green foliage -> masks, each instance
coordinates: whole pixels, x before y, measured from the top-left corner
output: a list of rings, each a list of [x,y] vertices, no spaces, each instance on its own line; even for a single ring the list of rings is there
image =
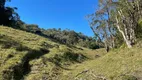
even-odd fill
[[[94,46],[96,46],[98,45],[94,43],[96,42],[96,40],[91,37],[85,36],[84,34],[75,32],[76,31],[70,30],[63,30],[63,31],[60,29],[48,29],[46,30],[41,30],[41,31],[44,35],[45,36],[54,40],[57,42],[68,45],[77,45],[88,48],[92,48],[88,46],[91,46],[89,45],[93,46],[93,45],[92,44],[93,42],[95,45]]]
[[[142,5],[141,0],[98,0],[99,4],[98,8],[95,12],[95,13],[89,15],[88,17],[88,21],[93,32],[95,36],[96,36],[104,41],[106,47],[107,45],[110,48],[120,47],[123,43],[126,43],[129,48],[130,48],[137,43],[137,39],[141,38],[142,30],[141,24],[141,20],[140,20],[142,16],[141,14],[142,10]]]
[[[122,80],[139,80],[134,76],[130,75],[126,75],[122,77]]]
[[[138,38],[142,38],[142,34],[141,36],[142,32],[142,22],[141,18],[138,22],[138,26],[137,26],[136,30],[135,34],[136,32],[136,37]]]
[[[38,25],[34,24],[22,24],[24,25],[20,28],[23,30],[28,32],[35,33],[38,31],[40,31],[40,27],[39,29]]]
[[[49,58],[49,62],[50,61],[59,66],[60,66],[67,63],[69,64],[70,62],[74,63],[72,62],[82,62],[87,59],[84,55],[71,52],[66,52],[62,54],[56,54],[53,58]]]
[[[0,3],[0,14],[1,12],[0,17],[0,25],[4,25],[8,26],[15,27],[18,25],[16,24],[18,20],[20,20],[18,13],[17,13],[14,11],[18,9],[15,7],[6,7],[5,5],[6,1],[10,1],[8,0],[1,0]]]
[[[122,34],[117,31],[115,35],[115,39],[116,37],[115,42],[116,46],[114,47],[118,48],[122,47],[125,43],[124,42],[123,36],[121,35]]]
[[[89,47],[91,49],[98,49],[103,47],[98,45],[94,42],[90,42]]]

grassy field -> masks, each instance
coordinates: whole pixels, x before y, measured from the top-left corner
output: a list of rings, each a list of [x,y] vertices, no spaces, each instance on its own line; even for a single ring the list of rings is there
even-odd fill
[[[129,49],[119,50],[113,51],[109,53],[108,53],[102,57],[98,58],[99,59],[90,60],[86,61],[81,64],[77,64],[69,67],[73,70],[69,71],[65,71],[66,74],[65,75],[71,76],[75,76],[77,80],[83,79],[84,80],[142,80],[142,49],[140,48],[135,48],[131,50]]]
[[[66,67],[72,64],[83,62],[83,61],[88,59],[87,56],[88,56],[86,53],[86,49],[81,48],[73,46],[67,47],[69,46],[64,45],[54,42],[51,40],[34,34],[23,31],[17,30],[7,27],[0,26],[0,69],[0,80],[9,80],[13,79],[18,80],[23,79],[23,78],[27,80],[38,80],[44,78],[52,79],[56,79],[58,76],[58,75],[62,73],[62,70],[67,69]]]
[[[133,49],[121,48],[122,49],[113,50],[108,53],[103,49],[93,50],[88,49],[79,47],[77,46],[68,46],[54,42],[51,40],[34,34],[23,31],[17,30],[7,27],[0,26],[0,76],[0,80],[18,80],[22,79],[27,80],[142,80],[142,48],[139,47],[139,48],[135,46]]]

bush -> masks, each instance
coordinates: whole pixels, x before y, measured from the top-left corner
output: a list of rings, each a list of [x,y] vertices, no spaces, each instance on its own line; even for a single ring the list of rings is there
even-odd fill
[[[86,58],[87,59],[84,55],[71,52],[64,52],[66,53],[61,54],[63,53],[57,54],[53,57],[48,59],[49,61],[57,65],[62,65],[63,63],[63,65],[67,63],[79,62],[83,62]]]
[[[89,48],[92,49],[99,49],[101,47],[98,45],[94,45],[93,44],[89,45]]]
[[[139,20],[138,23],[138,25],[135,32],[136,32],[136,37],[138,38],[142,38],[142,34],[141,36],[142,32],[141,33],[142,29],[142,20]]]
[[[138,80],[135,76],[131,75],[124,75],[122,78],[122,80]]]
[[[91,42],[88,47],[91,49],[97,49],[102,48],[94,42]]]

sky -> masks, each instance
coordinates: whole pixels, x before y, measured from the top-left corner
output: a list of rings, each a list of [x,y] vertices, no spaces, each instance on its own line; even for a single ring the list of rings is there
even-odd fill
[[[96,7],[98,3],[97,0],[12,0],[12,1],[7,3],[6,5],[8,6],[17,7],[18,9],[17,11],[20,16],[21,20],[27,23],[28,24],[38,24],[40,28],[48,29],[51,28],[61,28],[62,30],[66,29],[75,30],[77,32],[81,32],[86,35],[91,36],[93,36],[93,33],[86,19],[85,20],[85,16],[94,12]]]

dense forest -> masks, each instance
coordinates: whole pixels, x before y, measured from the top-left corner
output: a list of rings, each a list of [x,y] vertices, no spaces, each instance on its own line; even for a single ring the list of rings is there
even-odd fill
[[[94,13],[85,15],[86,21],[95,35],[91,37],[87,36],[80,32],[76,32],[73,30],[68,29],[62,30],[61,28],[57,29],[55,28],[49,29],[45,29],[39,27],[37,23],[28,24],[21,20],[19,14],[15,11],[19,8],[15,7],[10,7],[6,6],[6,2],[10,2],[12,0],[0,0],[0,60],[0,80],[142,80],[142,58],[141,60],[142,54],[142,11],[142,0],[98,0],[97,8]]]

